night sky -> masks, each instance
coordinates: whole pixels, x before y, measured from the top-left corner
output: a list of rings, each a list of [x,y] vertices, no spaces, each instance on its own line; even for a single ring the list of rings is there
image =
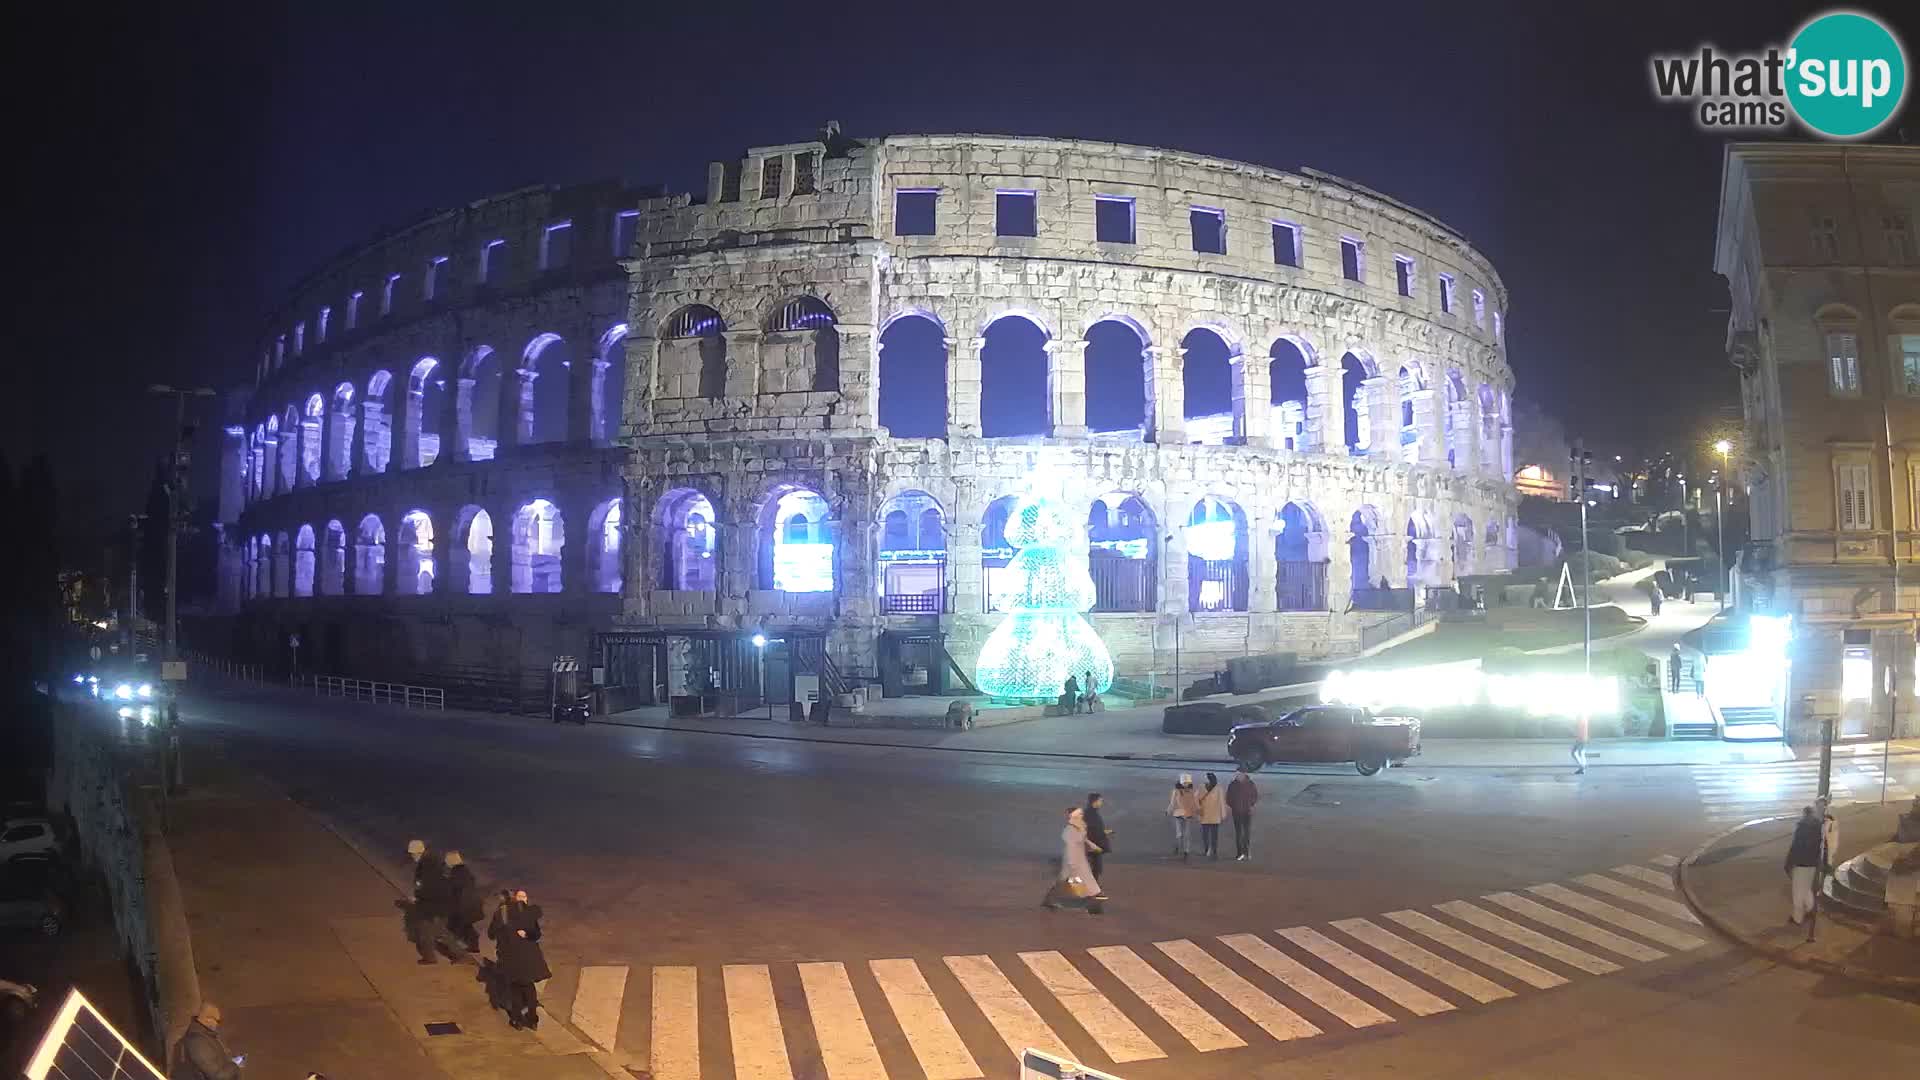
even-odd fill
[[[255,334],[287,288],[335,254],[429,211],[528,184],[616,177],[700,191],[708,160],[737,157],[746,146],[806,140],[829,118],[853,135],[967,130],[1156,144],[1287,168],[1309,165],[1383,191],[1446,220],[1492,259],[1512,293],[1508,343],[1520,389],[1592,442],[1650,448],[1685,440],[1703,418],[1737,402],[1737,381],[1723,357],[1727,294],[1711,267],[1721,143],[1649,91],[1648,53],[1780,43],[1817,5],[1738,3],[1473,4],[1021,5],[946,5],[586,3],[301,3],[280,14],[243,7],[144,5],[106,16],[77,5],[27,5],[6,44],[18,174],[31,185],[6,233],[29,243],[15,265],[11,368],[1,449],[15,465],[41,449],[54,454],[68,532],[87,534],[133,511],[168,439],[169,409],[143,393],[152,381],[238,386],[250,379]]]

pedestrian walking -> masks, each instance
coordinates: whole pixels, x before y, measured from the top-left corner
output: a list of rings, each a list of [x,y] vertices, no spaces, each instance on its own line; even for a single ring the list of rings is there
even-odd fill
[[[1042,906],[1050,910],[1057,909],[1064,902],[1083,902],[1089,914],[1103,914],[1103,902],[1107,899],[1089,861],[1093,846],[1088,835],[1083,808],[1075,806],[1066,810],[1066,822],[1061,833],[1062,851],[1059,870],[1042,901]]]
[[[1570,752],[1575,768],[1575,775],[1585,774],[1587,765],[1587,748],[1590,732],[1590,720],[1584,709],[1574,722],[1573,741]]]
[[[1214,773],[1208,771],[1205,775],[1205,783],[1200,795],[1199,816],[1204,852],[1208,859],[1217,861],[1219,830],[1226,813],[1224,791]]]
[[[530,902],[525,889],[502,894],[502,903],[495,912],[487,933],[496,943],[497,966],[501,977],[508,985],[507,1011],[510,1024],[515,1028],[537,1029],[539,999],[535,985],[552,977],[540,943],[542,908]]]
[[[430,851],[423,840],[409,840],[407,852],[414,865],[411,900],[406,906],[405,925],[408,936],[418,952],[418,963],[424,965],[436,963],[438,958],[435,949],[444,917],[445,867],[442,857]]]
[[[1676,694],[1680,693],[1683,671],[1683,661],[1682,654],[1679,644],[1675,642],[1670,651],[1668,664],[1670,691]]]
[[[461,944],[468,953],[477,953],[479,949],[479,933],[477,924],[484,918],[484,905],[476,879],[459,851],[450,851],[445,856],[446,878],[445,895],[446,899],[445,924],[449,935]]]
[[[223,1017],[219,1006],[210,1002],[201,1004],[176,1044],[169,1065],[169,1080],[240,1080],[246,1056],[233,1054],[220,1038],[219,1031]]]
[[[1816,881],[1822,859],[1823,823],[1812,806],[1806,806],[1796,825],[1783,867],[1790,879],[1792,909],[1789,922],[1797,926],[1814,910]]]
[[[1195,791],[1191,774],[1182,773],[1173,787],[1166,812],[1171,817],[1174,843],[1173,854],[1185,861],[1189,858],[1189,831],[1192,823],[1199,813],[1199,794]]]
[[[1241,766],[1227,788],[1225,800],[1232,817],[1236,847],[1236,861],[1250,861],[1252,810],[1258,799],[1257,789],[1245,766]]]
[[[1065,681],[1058,703],[1062,711],[1068,714],[1076,714],[1080,711],[1081,699],[1079,682],[1075,675],[1069,674]]]
[[[1104,856],[1112,850],[1111,830],[1106,826],[1102,810],[1104,802],[1103,793],[1093,792],[1088,795],[1083,814],[1083,818],[1090,847],[1088,858],[1093,875],[1098,880],[1104,880]]]

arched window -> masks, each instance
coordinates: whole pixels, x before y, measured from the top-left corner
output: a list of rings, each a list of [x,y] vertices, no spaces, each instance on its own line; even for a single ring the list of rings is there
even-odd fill
[[[441,416],[444,412],[445,380],[439,369],[438,359],[424,355],[416,362],[409,375],[405,419],[408,442],[413,448],[413,458],[402,465],[407,468],[421,468],[433,464],[439,456]]]
[[[1093,324],[1085,334],[1085,413],[1088,430],[1095,433],[1144,432],[1148,421],[1150,376],[1147,352],[1150,342],[1144,330],[1132,320],[1112,315]]]
[[[789,490],[768,503],[760,527],[760,564],[762,587],[793,593],[831,592],[835,585],[835,544],[827,504],[817,493],[805,489]]]
[[[386,536],[383,524],[378,516],[370,514],[363,517],[357,529],[354,551],[354,595],[379,595],[385,592]]]
[[[514,518],[512,539],[511,588],[512,593],[558,593],[562,591],[565,535],[564,521],[557,507],[545,500],[535,500],[519,508]]]
[[[1276,515],[1275,555],[1276,559],[1276,609],[1280,611],[1328,611],[1328,573],[1329,559],[1325,526],[1322,517],[1312,504],[1289,501]]]
[[[880,337],[878,422],[896,438],[944,438],[947,433],[947,348],[944,328],[930,315],[912,313],[896,317],[887,324]]]
[[[884,614],[937,614],[946,611],[946,550],[942,511],[936,500],[926,491],[909,490],[892,497],[881,509],[881,534],[879,546],[881,609]]]
[[[727,353],[725,336],[726,324],[717,311],[704,305],[695,304],[680,308],[662,326],[658,377],[662,397],[696,397],[719,399],[727,394]]]
[[[342,523],[337,520],[328,520],[325,525],[318,577],[318,590],[321,595],[336,596],[345,593],[346,553],[346,535]]]
[[[457,574],[464,572],[464,593],[471,595],[492,595],[493,529],[490,516],[482,507],[470,505],[463,508],[458,519],[459,527],[454,537],[459,548],[449,557],[450,568]]]
[[[310,395],[306,402],[300,430],[300,477],[303,483],[310,484],[318,481],[321,473],[324,428],[326,409],[325,399],[318,393]]]
[[[589,542],[586,546],[588,582],[594,592],[618,594],[622,591],[623,581],[621,524],[622,520],[621,499],[615,498],[602,503],[593,510],[589,518]]]
[[[284,494],[293,491],[299,469],[301,424],[299,411],[290,405],[285,411],[278,439],[278,466],[279,480],[278,493]]]
[[[332,399],[331,424],[327,438],[327,458],[325,476],[330,480],[344,479],[352,475],[353,441],[355,436],[354,385],[343,381],[334,388]]]
[[[982,518],[981,536],[982,584],[986,612],[1001,610],[998,599],[1003,593],[1015,586],[1014,576],[1006,572],[1015,551],[1004,534],[1012,510],[1018,500],[1018,496],[1004,496],[990,502]]]
[[[1181,344],[1187,442],[1223,446],[1235,433],[1235,396],[1233,382],[1233,350],[1219,333],[1207,328],[1197,328],[1187,333]]]
[[[1400,430],[1399,439],[1405,462],[1418,463],[1422,433],[1417,423],[1415,402],[1416,394],[1426,389],[1424,371],[1416,362],[1401,366],[1398,373],[1397,386],[1400,405]]]
[[[1501,435],[1502,419],[1499,395],[1490,384],[1482,382],[1478,389],[1478,401],[1480,413],[1480,464],[1483,469],[1493,471],[1497,469],[1501,456]]]
[[[1349,452],[1357,456],[1365,454],[1371,449],[1373,425],[1372,406],[1366,381],[1374,374],[1367,361],[1354,353],[1349,352],[1343,355],[1341,363],[1341,399],[1344,416],[1344,443]]]
[[[1005,315],[984,328],[980,364],[981,432],[987,438],[1050,435],[1052,422],[1049,389],[1050,357],[1047,349],[1048,335],[1038,324],[1021,315]]]
[[[1446,378],[1446,411],[1444,421],[1444,433],[1449,467],[1462,470],[1468,465],[1467,438],[1471,428],[1467,413],[1468,404],[1464,380],[1457,369],[1448,370]]]
[[[1155,515],[1136,493],[1111,491],[1095,499],[1088,513],[1088,545],[1089,569],[1096,590],[1092,612],[1152,612],[1156,609],[1160,536]]]
[[[521,381],[519,430],[521,444],[531,444],[567,441],[570,437],[569,421],[573,357],[569,343],[556,334],[544,333],[534,338],[524,350],[520,372]]]
[[[1475,573],[1474,552],[1474,528],[1471,520],[1466,514],[1459,514],[1454,517],[1452,524],[1452,552],[1453,572],[1456,579]]]
[[[391,376],[388,371],[378,370],[369,377],[361,405],[362,418],[361,435],[366,466],[370,473],[383,474],[387,470],[391,455],[392,419],[391,396]]]
[[[434,554],[435,537],[433,524],[429,515],[424,511],[415,509],[403,516],[400,523],[398,556],[402,559],[396,575],[396,592],[402,595],[424,596],[432,593],[437,569]]]
[[[1206,496],[1195,504],[1186,526],[1185,535],[1189,558],[1189,611],[1246,611],[1248,606],[1247,575],[1247,525],[1244,512],[1232,501]]]
[[[611,442],[619,437],[624,415],[624,390],[626,378],[626,345],[628,325],[621,322],[601,336],[590,389],[592,440],[603,445]]]
[[[492,460],[499,446],[502,386],[502,364],[498,355],[490,346],[480,345],[471,352],[463,365],[463,372],[458,385],[457,414],[460,429],[459,436],[465,440],[469,459],[475,461]]]
[[[316,566],[315,533],[311,525],[302,524],[295,535],[292,592],[295,597],[311,597],[314,593]]]
[[[1306,426],[1309,395],[1306,380],[1306,369],[1313,364],[1301,345],[1285,337],[1275,340],[1269,351],[1270,362],[1269,375],[1274,446],[1284,449],[1299,451],[1311,449]]]
[[[1406,528],[1406,584],[1409,589],[1416,589],[1420,586],[1436,584],[1438,580],[1436,561],[1430,549],[1433,532],[1431,524],[1424,513],[1416,511],[1409,519]]]
[[[268,467],[266,455],[266,438],[264,425],[256,425],[251,438],[248,485],[250,493],[250,501],[257,502],[265,495],[264,478]]]
[[[272,543],[273,560],[273,595],[278,598],[287,598],[291,591],[292,552],[290,536],[284,531],[275,536]]]
[[[653,520],[656,548],[660,554],[658,584],[664,590],[712,592],[716,584],[716,537],[714,508],[706,496],[695,490],[683,488],[668,491],[656,505]]]
[[[1350,570],[1350,590],[1353,608],[1364,610],[1383,610],[1392,607],[1389,585],[1383,572],[1376,572],[1377,551],[1382,538],[1377,510],[1370,505],[1362,505],[1352,514],[1348,547]]]
[[[789,374],[786,390],[836,391],[840,389],[839,354],[840,341],[834,313],[825,303],[812,296],[802,296],[784,302],[769,318],[762,344],[762,369],[785,369]]]

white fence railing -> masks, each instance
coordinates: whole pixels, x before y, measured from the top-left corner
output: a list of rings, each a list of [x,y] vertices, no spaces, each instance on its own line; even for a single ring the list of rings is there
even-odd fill
[[[189,665],[188,671],[191,678],[211,675],[248,682],[265,682],[265,672],[261,665],[240,663],[224,658],[184,649],[180,655]]]
[[[444,689],[321,675],[293,676],[290,684],[299,688],[310,687],[316,696],[333,697],[366,703],[396,705],[406,708],[444,710]]]

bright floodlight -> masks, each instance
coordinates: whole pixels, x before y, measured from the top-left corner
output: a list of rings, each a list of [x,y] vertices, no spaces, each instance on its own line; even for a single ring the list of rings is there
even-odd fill
[[[140,697],[145,698],[151,698],[153,695],[153,686],[149,683],[143,683],[138,687],[137,692]]]
[[[122,683],[114,687],[113,696],[118,699],[123,701],[130,700],[133,695],[133,688],[130,684]]]
[[[1728,440],[1723,439],[1717,441],[1714,445],[1715,451],[1724,457],[1730,452],[1732,445]]]
[[[751,639],[752,644],[758,648],[762,648],[766,646],[768,640],[763,633],[755,633]]]

